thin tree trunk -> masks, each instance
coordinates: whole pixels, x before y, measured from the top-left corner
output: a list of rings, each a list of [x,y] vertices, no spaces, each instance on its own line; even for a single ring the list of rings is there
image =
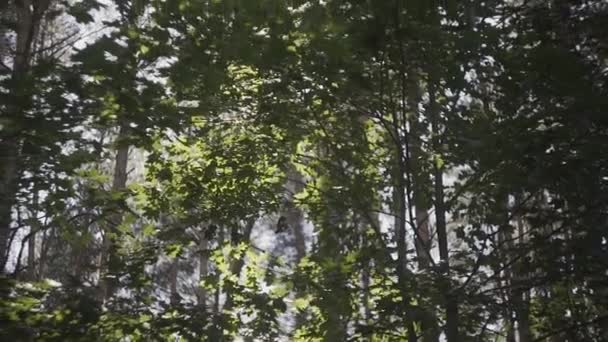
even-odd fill
[[[214,307],[213,311],[216,318],[219,317],[221,310],[221,305],[220,301],[221,295],[221,287],[218,285],[215,290],[214,297]],[[225,233],[223,227],[218,227],[218,245],[220,249],[222,248],[224,243],[225,237]],[[216,280],[216,284],[220,284],[222,274],[216,269],[216,274],[217,278]]]
[[[294,204],[294,196],[299,193],[304,189],[304,178],[297,170],[294,165],[289,164],[287,172],[287,182],[286,186],[288,190],[287,197],[285,205],[286,209],[284,214],[287,222],[287,226],[293,229],[295,250],[296,250],[296,266],[306,255],[306,239],[304,231],[304,215],[301,209]],[[299,329],[305,322],[305,318],[303,314],[299,312],[296,315],[295,330]],[[296,297],[299,297],[301,293],[300,287],[296,287]]]
[[[38,219],[38,191],[34,184],[33,193],[33,197],[32,204],[33,208],[30,214],[32,223],[30,223],[30,232],[28,242],[28,260],[27,264],[28,270],[28,278],[32,281],[37,280],[36,259],[36,233],[39,228]]]
[[[408,161],[410,165],[410,175],[413,180],[412,184],[413,192],[412,198],[415,209],[414,243],[417,257],[419,270],[427,270],[432,264],[431,250],[432,246],[432,236],[430,230],[430,224],[429,207],[430,202],[428,194],[431,190],[429,188],[431,184],[430,180],[430,176],[423,167],[424,156],[422,142],[423,129],[417,119],[418,115],[413,115],[409,122],[410,130],[409,134],[410,140]],[[440,331],[438,325],[438,320],[434,308],[419,308],[420,314],[421,328],[424,342],[434,342],[439,341]],[[418,104],[421,100],[420,87],[416,78],[413,83],[415,97],[410,103],[410,110],[416,111]]]
[[[205,231],[200,234],[199,241],[199,285],[197,289],[197,298],[198,304],[203,310],[206,306],[207,298],[207,291],[205,287],[201,284],[205,279],[208,275],[208,260],[209,256],[208,245],[208,241],[205,235]]]
[[[530,325],[529,299],[530,295],[530,291],[516,287],[514,297],[514,304],[517,323],[518,341],[521,342],[529,342],[533,340],[533,336]],[[518,232],[519,243],[521,244],[525,243],[525,237],[526,231],[525,224],[521,215],[515,215]],[[528,276],[525,272],[525,267],[520,266],[516,273],[517,280],[524,280]],[[519,208],[521,204],[521,197],[516,195],[515,207]]]
[[[114,172],[114,176],[112,190],[116,191],[120,191],[126,189],[127,174],[128,156],[129,146],[127,145],[119,147],[117,152],[116,157]],[[126,135],[125,128],[123,127],[120,132],[118,140],[124,139]]]
[[[447,341],[452,342],[459,341],[458,320],[459,322],[457,299],[452,291],[450,283],[450,276],[449,257],[445,216],[443,181],[442,182],[443,173],[440,168],[436,166],[435,175],[435,190],[436,202],[435,207],[437,231],[442,271],[445,277],[446,285],[445,283],[446,329]]]
[[[48,237],[48,233],[45,229],[40,236],[40,241],[39,246],[40,244],[38,263],[38,275],[39,279],[44,279],[46,274],[46,270],[45,266],[46,266],[48,247],[47,249],[48,243],[47,241]]]
[[[528,276],[518,262],[504,270],[504,276],[505,280],[503,285],[507,290],[504,291],[505,302],[512,304],[505,308],[504,318],[506,326],[507,338],[507,342],[528,342],[532,340],[532,336],[529,319],[529,291],[522,288],[522,281]],[[515,241],[517,240],[521,244],[525,243],[525,226],[520,214],[513,212],[508,216],[514,217],[517,230],[517,235],[515,238],[512,231],[508,229],[498,234],[499,241],[499,245],[505,245],[507,251],[504,257],[509,258],[509,252],[516,253]],[[515,196],[514,210],[520,209],[521,200],[520,195]],[[508,197],[504,201],[504,207],[508,209]],[[515,328],[515,322],[517,322],[517,328]],[[505,222],[506,225],[511,222]],[[512,316],[515,312],[515,317]]]
[[[18,189],[19,160],[22,145],[18,120],[22,110],[17,104],[30,102],[27,93],[20,91],[21,83],[26,77],[29,70],[33,44],[39,29],[40,22],[49,5],[49,0],[22,0],[14,2],[17,16],[15,54],[13,60],[13,69],[11,75],[12,86],[10,91],[12,103],[8,107],[9,115],[14,116],[7,119],[8,124],[1,130],[0,141],[0,272],[4,271],[10,250],[9,242],[11,234],[12,208],[15,203]]]
[[[372,318],[372,310],[369,299],[371,294],[371,289],[372,271],[374,264],[374,258],[363,262],[361,274],[361,279],[363,295],[362,297],[363,307],[363,324],[367,326]],[[364,217],[365,221],[372,225],[374,230],[379,229],[380,223],[379,215],[377,211],[371,211],[366,215]],[[362,228],[361,234],[363,238],[361,247],[363,250],[375,242],[373,241],[369,241],[365,233]],[[366,230],[366,224],[361,226]]]
[[[410,147],[410,155],[409,159],[412,166],[413,186],[413,198],[415,209],[414,243],[417,257],[419,270],[426,270],[431,266],[432,260],[431,254],[432,238],[430,231],[429,214],[429,208],[428,201],[425,194],[426,188],[430,183],[428,180],[428,175],[425,176],[420,164],[422,159],[421,141],[420,136],[421,132],[415,128],[418,123],[409,125],[412,129],[409,134],[419,141]],[[419,308],[423,341],[428,342],[434,342],[439,341],[440,331],[436,315],[434,308]]]
[[[4,137],[0,145],[0,162],[2,169],[0,188],[0,271],[3,271],[6,265],[8,256],[10,250],[9,241],[11,233],[12,211],[12,207],[15,201],[15,197],[17,189],[17,172],[18,144]]]
[[[244,242],[248,243],[250,240],[252,230],[256,220],[249,220],[244,228],[243,236],[230,241],[235,248],[240,242]],[[245,256],[243,255],[231,261],[231,273],[237,275],[237,281],[239,281],[241,271],[244,265],[245,260]],[[233,297],[231,292],[226,292],[226,302],[224,308],[228,309],[232,308],[233,304]]]
[[[436,226],[441,263],[440,268],[445,279],[444,289],[445,297],[446,321],[446,336],[448,342],[455,342],[459,341],[459,333],[458,329],[459,323],[458,304],[457,299],[451,288],[448,241],[446,219],[446,210],[444,200],[443,167],[441,160],[434,160],[434,186]],[[441,155],[440,151],[439,110],[435,95],[436,88],[434,83],[436,80],[431,79],[429,87],[429,108],[433,131],[432,138],[432,142],[434,153],[440,157]]]
[[[422,129],[417,121],[416,116],[410,122],[410,136],[414,141],[410,145],[410,155],[408,160],[411,166],[411,172],[413,179],[413,203],[415,207],[416,222],[414,240],[418,261],[418,265],[421,270],[428,269],[431,263],[431,257],[430,252],[432,244],[432,237],[430,232],[429,215],[429,201],[425,192],[429,184],[430,186],[429,176],[423,169],[422,164],[424,159],[422,145]],[[413,101],[410,107],[414,108],[418,106],[418,101]]]
[[[363,313],[363,321],[364,325],[368,325],[371,318],[371,310],[369,300],[370,296],[371,274],[371,270],[372,266],[371,264],[371,260],[369,260],[364,263],[362,270],[361,279],[363,295],[362,297]]]
[[[27,264],[28,272],[28,278],[31,280],[37,280],[36,263],[36,257],[35,259],[36,251],[36,237],[35,228],[31,226],[30,231],[30,237],[28,240],[28,260]]]
[[[122,213],[115,213],[110,216],[110,223],[104,237],[100,268],[101,272],[100,285],[101,297],[106,300],[112,296],[116,290],[118,283],[118,279],[114,278],[118,267],[118,262],[116,252],[116,243],[113,236],[122,220]],[[126,187],[129,146],[123,142],[127,136],[127,127],[122,124],[117,138],[118,148],[115,161],[112,191],[123,191]]]
[[[404,178],[406,174],[405,157],[405,153],[401,142],[399,130],[400,125],[400,121],[397,114],[393,112],[393,124],[394,126],[393,133],[399,143],[395,145],[395,165],[393,173],[393,203],[395,235],[397,246],[397,266],[396,268],[398,281],[402,299],[402,303],[407,315],[408,316],[413,316],[406,285],[407,273],[406,264],[407,266],[406,224],[407,206],[405,201],[406,193],[406,182]],[[408,317],[408,335],[408,341],[413,342],[417,341],[417,336],[414,325],[415,317]]]
[[[294,236],[297,262],[299,263],[300,260],[305,257],[306,253],[306,241],[304,232],[303,227],[303,221],[304,219],[302,211],[298,208],[293,207],[289,210],[287,214],[287,221],[289,226],[293,227]]]
[[[175,305],[179,304],[180,300],[180,296],[179,294],[177,284],[178,286],[179,264],[177,255],[171,262],[170,271],[170,301],[171,305]]]
[[[223,341],[224,339],[221,327],[223,318],[221,314],[222,312],[222,307],[220,302],[222,290],[220,285],[222,274],[216,267],[216,286],[214,294],[213,311],[213,318],[214,324],[211,329],[209,336],[209,340]],[[218,231],[217,233],[218,239],[217,239],[220,250],[223,246],[225,238],[225,233],[223,227],[218,227]]]
[[[287,197],[285,201],[285,217],[287,222],[287,226],[293,229],[295,244],[297,263],[306,255],[306,240],[303,228],[304,216],[302,210],[295,205],[294,200],[294,195],[302,191],[304,187],[304,181],[303,177],[296,169],[294,165],[288,165],[287,176],[287,182],[286,186],[288,190]]]

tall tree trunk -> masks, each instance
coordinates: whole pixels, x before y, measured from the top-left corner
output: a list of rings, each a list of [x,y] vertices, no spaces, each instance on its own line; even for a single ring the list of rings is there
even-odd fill
[[[117,151],[114,170],[114,173],[112,190],[117,191],[121,191],[126,188],[127,174],[128,157],[129,149],[129,145],[124,144],[124,141],[127,135],[126,128],[124,125],[120,130],[118,141],[120,145]]]
[[[170,281],[169,279],[170,285],[170,301],[171,305],[175,305],[179,304],[180,300],[180,296],[178,290],[178,286],[179,264],[179,260],[177,256],[172,260],[170,267]]]
[[[110,215],[109,224],[105,233],[101,258],[100,273],[100,284],[101,298],[106,300],[114,294],[118,285],[118,280],[115,276],[119,267],[119,262],[117,254],[115,236],[118,227],[121,223],[123,215],[118,212]],[[122,191],[126,188],[129,146],[125,141],[127,137],[127,125],[121,125],[117,140],[118,147],[115,161],[112,187],[112,191]]]
[[[300,261],[306,254],[306,238],[303,229],[304,215],[301,209],[296,206],[294,196],[299,193],[304,189],[304,181],[303,176],[299,173],[294,165],[290,164],[287,167],[287,181],[285,185],[286,189],[286,194],[283,203],[283,215],[285,218],[287,228],[291,228],[293,230],[294,238],[294,246],[296,250],[296,263]],[[278,227],[279,231],[285,227]]]
[[[199,285],[197,289],[197,300],[199,307],[204,308],[206,307],[207,297],[207,292],[206,288],[202,286],[201,282],[203,282],[208,275],[208,263],[209,255],[208,246],[208,242],[205,231],[200,234],[199,241]]]
[[[504,292],[505,301],[511,304],[505,308],[504,319],[506,325],[507,337],[507,342],[531,342],[532,336],[529,319],[529,291],[522,286],[527,275],[521,262],[516,262],[513,266],[509,267],[504,270],[504,284],[500,284],[506,289]],[[520,214],[515,211],[521,210],[521,196],[516,194],[513,208],[505,220],[505,225],[510,224],[510,217],[515,218],[515,226],[517,229],[517,236],[511,229],[505,229],[498,234],[499,242],[499,246],[505,246],[506,251],[504,257],[506,259],[513,258],[519,252],[515,242],[521,244],[525,243],[525,225]],[[509,197],[504,199],[504,207],[508,208]],[[517,328],[514,326],[517,321]]]
[[[3,137],[0,143],[0,163],[2,170],[0,188],[0,271],[4,271],[10,250],[9,242],[11,234],[12,211],[12,207],[14,203],[17,189],[17,174],[18,144],[11,138]]]
[[[30,235],[28,241],[28,258],[27,262],[28,278],[33,281],[37,279],[36,264],[36,257],[35,259],[36,253],[36,228],[32,227],[30,229]]]
[[[440,255],[442,272],[445,277],[445,297],[446,319],[446,334],[448,342],[459,341],[458,320],[459,322],[458,305],[456,296],[452,291],[450,283],[450,271],[447,232],[445,217],[444,197],[444,188],[442,179],[443,173],[439,167],[435,166],[435,206],[437,233]]]
[[[422,136],[423,130],[420,123],[417,122],[417,115],[413,115],[410,121],[410,155],[408,159],[413,180],[413,200],[415,208],[415,247],[417,255],[419,269],[423,270],[428,268],[431,263],[431,257],[430,252],[432,245],[432,237],[430,232],[429,213],[430,202],[427,193],[428,186],[430,186],[429,174],[424,171],[423,164],[424,156],[422,144]],[[412,110],[416,110],[419,100],[414,100],[410,106]],[[419,88],[418,83],[414,87]],[[417,99],[422,97],[416,96]]]
[[[231,240],[231,244],[235,247],[242,242],[249,243],[251,235],[255,222],[255,220],[249,220],[246,224],[243,231],[242,237],[240,234],[234,234]],[[231,261],[231,265],[230,267],[231,273],[237,276],[237,282],[239,279],[240,273],[244,265],[245,260],[245,256],[241,254],[241,256]],[[233,297],[231,291],[227,291],[226,296],[226,302],[224,308],[227,309],[231,309],[233,305]]]
[[[411,342],[417,341],[417,336],[414,325],[415,318],[411,309],[410,297],[407,291],[407,267],[406,222],[407,213],[406,194],[406,182],[405,178],[406,174],[405,155],[403,144],[401,143],[400,132],[401,121],[395,111],[393,114],[393,132],[398,144],[395,145],[395,164],[393,172],[393,203],[394,219],[395,235],[397,247],[397,277],[402,299],[402,303],[408,317],[408,340]]]
[[[362,267],[361,276],[361,282],[363,294],[362,296],[363,314],[363,324],[367,326],[371,318],[371,309],[369,300],[370,296],[371,274],[371,270],[372,266],[370,260],[367,260]]]
[[[38,269],[38,276],[40,280],[46,278],[47,273],[46,269],[48,261],[49,261],[48,254],[51,243],[50,240],[52,239],[51,235],[52,233],[52,229],[50,230],[43,230],[40,235],[40,242]]]
[[[304,180],[302,175],[297,170],[294,165],[289,164],[287,172],[287,182],[286,186],[288,190],[284,213],[288,227],[292,229],[294,236],[294,245],[296,252],[296,258],[295,265],[298,265],[301,260],[306,256],[306,239],[304,231],[304,215],[301,209],[295,205],[294,200],[295,195],[303,190],[304,186]],[[306,323],[304,314],[300,312],[296,312],[294,332]],[[295,286],[295,296],[299,297],[302,292],[299,286]]]
[[[38,191],[35,184],[33,190],[33,195],[32,204],[33,208],[30,214],[31,216],[30,230],[28,242],[28,260],[27,260],[28,278],[32,281],[37,280],[36,259],[36,234],[39,229],[38,218]]]
[[[26,78],[30,67],[33,45],[38,32],[41,20],[49,5],[50,0],[14,0],[17,19],[13,65],[11,76],[10,98],[12,103],[8,105],[8,115],[13,117],[7,118],[5,126],[0,131],[0,272],[4,271],[10,251],[9,241],[11,234],[12,208],[16,201],[16,196],[18,189],[18,176],[20,171],[19,162],[22,144],[20,134],[22,128],[20,121],[23,109],[20,104],[29,102],[29,94],[20,90],[22,83]]]
[[[221,295],[221,287],[217,286],[215,290],[214,297],[214,306],[213,311],[215,318],[219,317],[221,310],[221,305],[220,301]],[[221,250],[225,240],[225,233],[223,227],[218,227],[218,245]],[[220,284],[222,274],[216,270],[216,284]]]
[[[423,166],[425,161],[422,136],[425,129],[418,120],[418,105],[422,99],[419,81],[416,76],[411,82],[412,84],[410,91],[414,95],[409,101],[410,110],[414,114],[409,121],[409,155],[407,160],[410,166],[409,175],[413,180],[412,185],[413,194],[412,199],[415,210],[414,243],[417,257],[419,270],[426,270],[431,266],[432,262],[431,252],[432,244],[432,236],[430,230],[430,219],[429,212],[430,206],[429,193],[431,192],[430,185],[430,176]],[[426,342],[434,342],[439,341],[440,331],[438,325],[438,320],[433,308],[419,308],[423,340]],[[406,80],[402,80],[403,88]]]
[[[216,287],[214,292],[213,309],[212,313],[213,313],[212,319],[214,323],[210,330],[209,336],[209,340],[220,341],[224,341],[224,337],[222,329],[223,320],[222,313],[223,309],[221,303],[222,288],[218,285],[221,283],[222,273],[216,268]],[[225,234],[224,227],[218,227],[217,234],[217,240],[220,250],[222,249],[225,239]]]
[[[440,257],[441,261],[440,269],[444,278],[444,284],[446,319],[446,336],[448,342],[455,342],[459,341],[459,323],[458,304],[456,294],[452,292],[450,273],[448,241],[446,219],[446,210],[444,200],[443,167],[441,159],[441,147],[439,123],[440,117],[439,108],[436,99],[436,87],[435,85],[436,79],[429,80],[429,105],[430,117],[432,125],[432,142],[434,153],[437,156],[433,163],[434,173],[434,186],[435,208],[436,226]]]
[[[363,324],[367,326],[372,318],[372,309],[370,301],[371,293],[372,271],[375,261],[373,258],[368,260],[364,260],[362,265],[361,276],[362,289],[363,293],[362,297],[363,307]],[[371,211],[366,215],[364,217],[364,221],[371,225],[374,231],[378,231],[380,226],[380,221],[378,211]],[[369,240],[365,233],[366,225],[364,224],[361,231],[362,240],[361,249],[370,248],[367,246],[373,245],[376,243],[375,239]]]
[[[531,342],[533,339],[530,323],[530,314],[529,309],[530,291],[517,286],[514,290],[513,298],[517,323],[518,341],[521,342]],[[526,229],[524,221],[521,215],[515,214],[519,245],[525,243],[525,239]],[[520,265],[515,273],[516,277],[516,281],[520,282],[525,280],[528,275],[525,270],[525,266]],[[516,196],[515,205],[516,209],[521,207],[521,196]]]
[[[294,196],[299,193],[304,189],[304,179],[301,173],[297,171],[296,167],[290,163],[287,167],[287,192],[284,215],[288,226],[293,230],[294,238],[294,242],[296,253],[296,266],[306,255],[306,237],[304,231],[304,215],[301,209],[297,207],[294,200]],[[303,314],[299,312],[296,315],[295,331],[305,323],[305,318]],[[296,285],[296,297],[299,297],[301,293],[300,287]]]

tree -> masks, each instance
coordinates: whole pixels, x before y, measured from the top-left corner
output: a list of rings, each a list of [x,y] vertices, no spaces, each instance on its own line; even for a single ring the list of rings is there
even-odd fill
[[[15,34],[11,68],[2,62],[3,67],[9,74],[9,92],[5,95],[10,98],[9,105],[4,108],[2,136],[0,144],[0,159],[2,163],[0,189],[0,268],[4,270],[9,252],[11,235],[12,209],[16,201],[19,188],[20,169],[19,162],[21,152],[24,142],[21,134],[24,121],[24,114],[31,106],[31,93],[27,90],[31,85],[31,61],[34,54],[34,44],[37,38],[41,23],[50,5],[50,1],[38,1],[34,4],[30,1],[15,1],[8,5],[3,5],[9,12],[7,20],[13,20]]]
[[[350,341],[605,340],[607,316],[606,160],[602,158],[606,137],[606,6],[599,0],[561,1],[276,1],[147,1],[35,2],[15,1],[2,5],[2,118],[2,170],[0,240],[4,240],[4,274],[0,280],[0,337],[9,340],[242,340]],[[106,28],[65,52],[54,49],[64,44],[41,28],[54,20],[81,28],[97,21]],[[25,55],[17,47],[30,56],[18,76],[13,73]]]

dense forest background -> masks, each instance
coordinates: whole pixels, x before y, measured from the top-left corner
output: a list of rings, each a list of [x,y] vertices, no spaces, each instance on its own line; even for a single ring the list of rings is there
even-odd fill
[[[505,341],[608,341],[608,2],[601,0],[164,0],[0,0],[0,341]]]

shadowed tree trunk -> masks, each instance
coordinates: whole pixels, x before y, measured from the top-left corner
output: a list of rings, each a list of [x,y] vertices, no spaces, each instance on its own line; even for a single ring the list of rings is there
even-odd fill
[[[101,256],[100,275],[100,286],[101,298],[106,300],[113,296],[118,286],[118,281],[116,274],[120,266],[120,262],[117,255],[116,234],[117,228],[121,223],[123,216],[119,211],[109,216],[109,224],[105,231],[103,243],[103,248]],[[117,193],[126,189],[129,147],[125,142],[127,135],[127,127],[122,124],[117,139],[118,147],[115,160],[113,181],[112,186],[112,191]]]
[[[421,90],[421,86],[416,76],[411,82],[410,93],[415,94],[410,96],[409,101],[409,109],[412,113],[409,123],[409,155],[407,160],[410,166],[409,174],[412,179],[412,199],[415,209],[414,242],[418,263],[419,270],[426,270],[431,266],[432,262],[431,250],[432,246],[432,237],[430,229],[430,221],[429,211],[430,203],[429,194],[432,192],[429,171],[423,167],[425,159],[423,144],[423,136],[425,129],[419,121],[418,104],[422,101]],[[435,342],[439,340],[440,331],[437,320],[437,316],[433,308],[424,308],[420,307],[419,314],[421,323],[422,337],[425,342]]]
[[[221,294],[221,287],[217,285],[214,295],[214,315],[217,316],[220,314],[221,306],[220,300]],[[225,238],[225,235],[223,227],[218,227],[218,246],[223,246]],[[221,273],[217,272],[217,276],[216,283],[219,284],[221,279]]]
[[[208,241],[205,235],[206,231],[200,233],[199,240],[199,284],[197,288],[197,300],[198,304],[201,308],[205,308],[207,300],[207,292],[206,288],[202,286],[201,282],[203,282],[208,275],[208,258],[209,260]]]
[[[294,242],[296,253],[296,260],[295,265],[298,265],[301,260],[306,256],[306,237],[304,231],[304,215],[301,209],[297,207],[294,201],[294,196],[303,190],[305,182],[303,176],[296,170],[295,166],[290,164],[287,171],[287,194],[285,202],[285,208],[284,213],[288,227],[293,230],[294,238]],[[296,313],[295,331],[305,323],[304,317],[301,313]],[[299,297],[299,287],[296,287],[296,297]]]
[[[237,228],[233,228],[231,242],[232,246],[234,247],[238,246],[241,242],[249,243],[251,235],[255,222],[256,221],[252,219],[245,223],[242,234],[238,232]],[[244,265],[245,260],[245,256],[244,254],[239,257],[231,261],[231,265],[230,267],[231,273],[237,276],[237,282],[240,278],[240,273]],[[231,309],[233,305],[233,295],[232,291],[227,291],[226,296],[226,301],[223,309]]]
[[[397,266],[396,268],[398,281],[402,299],[402,304],[405,311],[410,314],[412,313],[406,284],[407,274],[407,267],[406,220],[407,215],[406,192],[406,170],[405,159],[406,157],[401,137],[400,130],[402,123],[397,113],[393,111],[393,130],[392,134],[396,137],[396,142],[394,156],[395,159],[393,173],[393,192],[392,201],[393,207],[395,236],[397,247]],[[417,340],[414,324],[414,317],[408,317],[408,341],[413,342]]]
[[[22,87],[27,79],[35,40],[38,33],[41,21],[50,4],[50,0],[13,0],[16,16],[15,43],[13,62],[13,67],[11,71],[11,87],[9,91],[11,103],[7,107],[8,117],[2,117],[4,123],[0,133],[0,272],[4,271],[10,249],[9,242],[11,234],[12,208],[15,203],[18,187],[20,168],[19,163],[21,148],[23,144],[21,134],[21,121],[22,113],[30,101],[30,96],[27,91],[23,91]],[[6,3],[1,7],[6,9]]]
[[[28,259],[27,263],[28,271],[28,278],[32,281],[38,280],[38,275],[36,261],[36,236],[39,229],[38,216],[38,191],[34,184],[33,192],[32,207],[33,207],[30,213],[31,217],[30,228],[30,235],[28,241]]]
[[[170,267],[170,302],[173,306],[179,304],[180,300],[180,296],[178,291],[179,271],[179,260],[177,256],[172,260]]]
[[[518,341],[521,342],[530,342],[533,340],[533,336],[530,325],[530,314],[529,305],[530,291],[527,289],[522,289],[520,285],[514,289],[513,298],[517,323]],[[525,244],[525,239],[526,229],[524,221],[520,214],[515,215],[517,230],[519,244]],[[518,268],[515,273],[516,281],[525,281],[528,275],[525,269],[525,265],[518,264]],[[516,196],[515,201],[515,205],[516,211],[521,205],[521,196]]]
[[[293,195],[294,195],[302,191],[304,187],[304,180],[301,174],[291,165],[288,174],[288,178],[292,180],[291,183],[293,183],[292,190],[293,194],[290,194],[287,205],[287,209],[285,214],[288,226],[293,229],[296,253],[296,262],[299,262],[306,254],[306,240],[303,229],[304,217],[302,210],[295,205]]]
[[[441,259],[440,270],[444,279],[445,306],[446,314],[446,336],[448,342],[455,342],[459,341],[459,323],[458,304],[456,295],[453,291],[451,284],[450,273],[450,266],[447,229],[446,220],[446,210],[444,200],[443,169],[441,158],[440,123],[439,125],[440,116],[439,107],[436,98],[436,90],[435,79],[431,79],[428,89],[429,91],[429,112],[432,125],[432,139],[433,151],[439,157],[433,162],[434,174],[434,187],[436,227],[440,258]]]
[[[413,200],[415,208],[415,245],[418,261],[418,265],[421,270],[427,269],[431,263],[431,257],[430,252],[432,244],[432,237],[430,232],[429,213],[430,202],[428,197],[430,183],[429,176],[422,166],[424,163],[423,143],[422,135],[424,131],[419,122],[417,112],[410,121],[410,154],[408,160],[410,164],[411,173],[413,180]],[[416,112],[422,97],[417,94],[420,92],[419,88],[418,81],[414,79],[414,85],[416,96],[410,103],[410,110]]]

